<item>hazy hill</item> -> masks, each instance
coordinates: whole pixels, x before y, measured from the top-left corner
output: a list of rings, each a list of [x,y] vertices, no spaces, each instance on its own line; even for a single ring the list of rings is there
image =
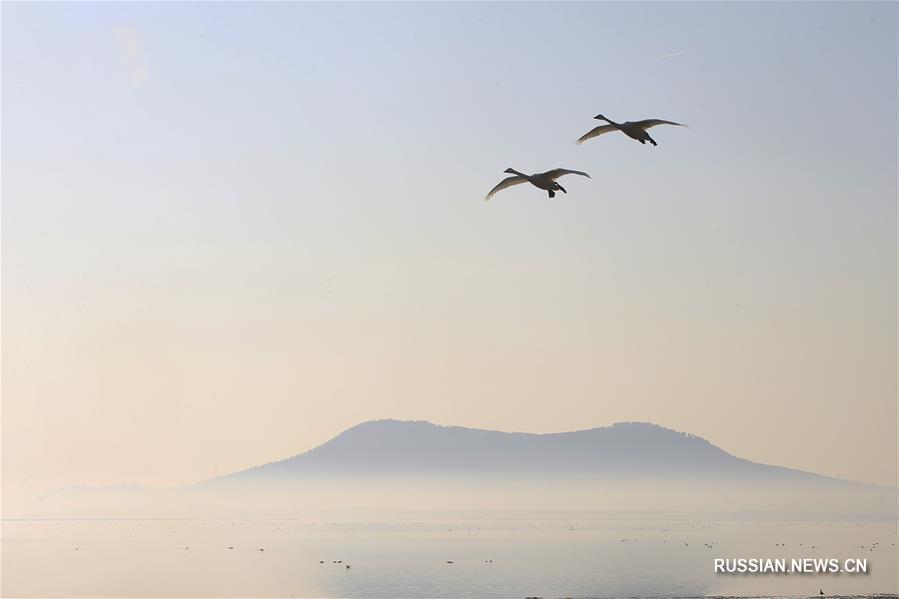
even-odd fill
[[[431,517],[435,514],[580,514],[585,517],[756,518],[779,519],[896,519],[897,489],[855,483],[791,469],[755,463],[732,455],[699,437],[646,423],[620,423],[606,427],[555,434],[510,433],[395,420],[365,422],[302,454],[185,487],[72,489],[43,498],[35,515],[94,517],[240,517],[383,518]]]
[[[427,476],[553,477],[598,478],[685,478],[785,482],[843,482],[810,473],[756,463],[731,455],[703,438],[647,423],[618,423],[611,426],[571,432],[547,434],[513,433],[437,425],[422,421],[379,420],[366,422],[350,428],[324,444],[299,455],[232,474],[216,480],[248,482],[252,480],[285,481],[311,476],[352,477]]]

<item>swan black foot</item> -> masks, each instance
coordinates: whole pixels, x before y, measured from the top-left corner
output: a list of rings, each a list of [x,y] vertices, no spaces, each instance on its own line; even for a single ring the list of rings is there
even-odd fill
[[[548,191],[549,198],[554,198],[555,196],[555,192],[552,190],[548,190]]]
[[[560,185],[558,185],[558,189],[564,193],[568,194],[567,193],[567,191]]]

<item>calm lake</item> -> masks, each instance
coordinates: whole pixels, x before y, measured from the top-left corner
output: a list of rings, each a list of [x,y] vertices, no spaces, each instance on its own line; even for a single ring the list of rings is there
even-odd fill
[[[248,597],[252,596],[307,597],[679,597],[718,595],[817,596],[820,589],[827,595],[897,594],[897,523],[741,522],[574,520],[493,520],[477,521],[443,520],[352,523],[297,520],[234,521],[168,520],[3,520],[2,525],[2,596],[7,597]],[[867,575],[833,574],[726,575],[714,573],[714,558],[808,558],[867,559]]]

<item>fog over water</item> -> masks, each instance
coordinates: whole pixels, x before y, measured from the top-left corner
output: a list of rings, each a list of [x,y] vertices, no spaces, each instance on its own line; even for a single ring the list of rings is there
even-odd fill
[[[418,512],[490,510],[538,513],[548,511],[581,512],[606,517],[721,518],[851,520],[896,519],[897,494],[895,488],[857,483],[745,460],[729,453],[699,437],[646,423],[619,423],[612,426],[555,434],[509,433],[440,425],[417,421],[379,420],[356,425],[321,445],[293,457],[181,487],[71,487],[38,495],[20,504],[6,502],[5,517],[71,517],[236,518],[248,519],[321,516],[340,519],[407,517]]]
[[[725,452],[700,438],[647,424],[631,423],[555,435],[535,435],[437,426],[431,423],[384,420],[355,426],[321,446],[277,462],[180,487],[72,487],[34,497],[20,518],[2,521],[3,595],[15,596],[315,596],[356,597],[691,596],[713,594],[812,594],[825,586],[828,593],[896,593],[896,490],[750,462]],[[714,558],[821,558],[870,560],[867,574],[724,575],[714,573]]]

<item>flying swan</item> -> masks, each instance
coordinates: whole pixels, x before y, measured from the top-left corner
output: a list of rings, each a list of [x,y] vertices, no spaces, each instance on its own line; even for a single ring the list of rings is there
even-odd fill
[[[633,122],[615,123],[600,114],[593,118],[605,121],[609,124],[596,127],[579,138],[576,143],[579,145],[588,140],[606,133],[619,130],[629,137],[638,141],[642,144],[649,142],[654,146],[658,145],[656,141],[649,136],[647,129],[652,127],[665,124],[679,126],[688,126],[683,124],[665,120],[657,119],[649,119]]]
[[[565,193],[568,192],[555,180],[564,175],[571,174],[581,175],[590,178],[590,175],[581,171],[559,168],[545,172],[531,175],[527,175],[510,168],[503,171],[514,175],[503,180],[492,189],[485,197],[485,201],[490,200],[493,195],[502,190],[521,183],[528,182],[537,187],[547,191],[550,198],[554,198],[556,189]]]

